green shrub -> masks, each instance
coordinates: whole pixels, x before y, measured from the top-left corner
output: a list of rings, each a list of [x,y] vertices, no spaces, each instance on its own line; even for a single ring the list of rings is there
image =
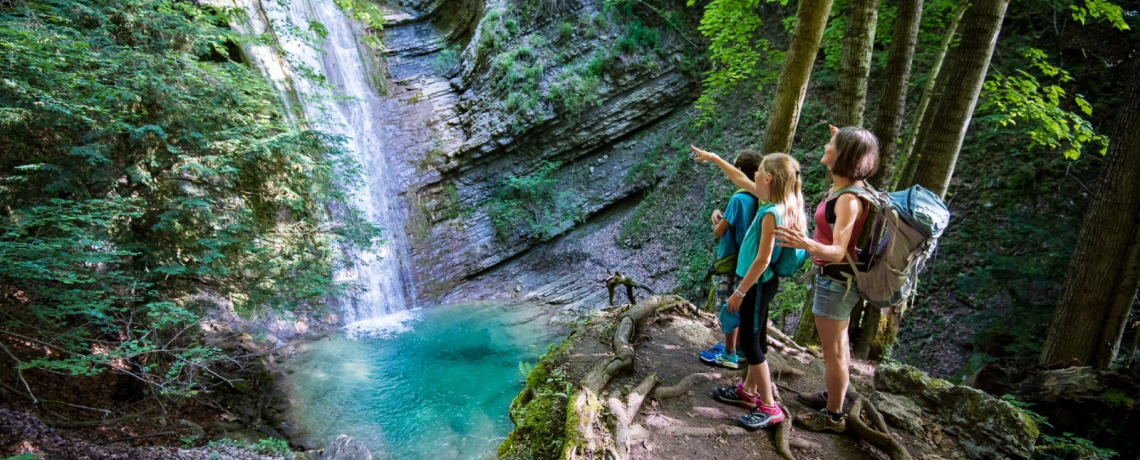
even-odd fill
[[[432,63],[432,67],[435,72],[440,75],[444,75],[448,73],[457,66],[459,65],[458,51],[458,47],[453,46],[453,47],[442,49],[436,56]]]
[[[567,220],[577,222],[583,221],[585,216],[581,209],[575,191],[557,188],[558,180],[553,177],[553,173],[561,166],[560,162],[543,161],[536,172],[523,176],[510,176],[502,181],[500,187],[489,204],[489,214],[497,235],[503,239],[515,234],[528,238],[543,241],[548,240],[561,233],[562,227]]]
[[[598,91],[600,86],[600,81],[598,77],[588,73],[588,69],[576,68],[570,72],[562,74],[551,86],[548,94],[550,99],[560,104],[564,109],[566,114],[573,118],[580,114],[588,108],[600,105],[601,101]]]

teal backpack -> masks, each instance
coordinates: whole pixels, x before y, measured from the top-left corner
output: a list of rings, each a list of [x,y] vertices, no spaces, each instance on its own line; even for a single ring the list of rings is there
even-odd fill
[[[799,270],[803,267],[807,257],[807,251],[802,249],[795,249],[775,245],[770,263],[770,267],[774,275],[783,278],[791,278],[796,276]],[[777,227],[782,225],[782,213],[776,212],[776,219]]]
[[[800,249],[786,248],[775,244],[769,263],[769,268],[776,277],[791,278],[796,276],[798,271],[803,267],[807,257],[807,251]],[[740,248],[739,255],[749,261],[754,259],[758,248],[747,242]],[[776,206],[775,204],[767,204],[758,209],[756,215],[757,219],[769,209]],[[774,212],[777,227],[782,226],[782,212]],[[754,225],[758,224],[760,220],[756,220]]]

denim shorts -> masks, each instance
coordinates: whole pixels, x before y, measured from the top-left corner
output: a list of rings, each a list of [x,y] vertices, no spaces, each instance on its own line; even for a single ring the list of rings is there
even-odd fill
[[[861,300],[854,287],[848,291],[846,282],[834,280],[822,275],[816,275],[813,307],[811,311],[814,315],[838,321],[849,320],[853,308]]]

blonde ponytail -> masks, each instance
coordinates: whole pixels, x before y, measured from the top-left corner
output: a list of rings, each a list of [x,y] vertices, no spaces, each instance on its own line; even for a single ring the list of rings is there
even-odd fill
[[[807,226],[804,201],[802,193],[802,180],[800,176],[800,164],[795,158],[783,153],[773,153],[765,156],[760,165],[760,170],[773,177],[769,187],[769,200],[781,207],[784,226],[801,233],[805,231]]]

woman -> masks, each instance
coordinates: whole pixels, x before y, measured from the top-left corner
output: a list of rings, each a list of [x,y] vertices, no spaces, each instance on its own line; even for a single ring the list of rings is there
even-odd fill
[[[816,226],[810,241],[794,229],[782,227],[776,230],[777,244],[783,247],[803,249],[810,253],[817,268],[830,263],[844,263],[847,255],[855,256],[855,246],[867,217],[867,206],[851,190],[865,186],[864,180],[875,173],[878,157],[878,141],[872,133],[862,128],[849,127],[840,129],[830,125],[832,136],[821,161],[831,172],[834,180],[828,199],[818,205],[814,215]],[[810,407],[822,409],[818,413],[796,416],[795,423],[805,429],[812,431],[830,431],[842,434],[846,429],[846,419],[843,411],[845,394],[849,383],[850,349],[847,330],[852,309],[860,299],[853,289],[849,288],[846,280],[836,280],[818,273],[815,277],[815,291],[812,311],[821,341],[825,362],[825,391],[818,394],[799,396],[799,400]]]

